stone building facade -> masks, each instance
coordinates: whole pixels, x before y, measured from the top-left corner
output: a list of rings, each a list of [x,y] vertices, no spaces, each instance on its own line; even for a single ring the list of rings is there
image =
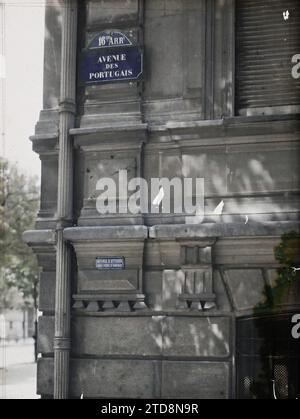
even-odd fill
[[[77,53],[77,75],[85,50],[96,35],[104,31],[118,30],[143,49],[143,76],[137,81],[85,84],[77,76],[75,121],[69,132],[72,138],[74,165],[68,181],[73,184],[72,222],[63,228],[63,239],[71,252],[71,291],[66,303],[71,305],[71,332],[69,397],[104,398],[250,398],[295,397],[300,391],[299,341],[291,336],[293,314],[300,313],[299,278],[291,268],[299,263],[299,140],[300,78],[292,76],[293,56],[299,52],[300,5],[294,0],[83,0],[78,5]],[[46,7],[44,83],[44,105],[32,139],[34,151],[40,155],[42,166],[41,204],[35,231],[26,232],[24,237],[37,255],[41,269],[39,307],[43,314],[39,320],[38,350],[41,355],[38,364],[38,394],[51,398],[54,394],[54,342],[57,228],[58,163],[59,159],[62,16],[65,1],[50,1]],[[171,213],[101,214],[96,209],[97,181],[105,176],[117,179],[118,171],[127,169],[130,178],[205,178],[205,217],[199,224],[186,222],[186,214]],[[96,258],[111,256],[125,258],[125,270],[100,270],[96,268]],[[68,70],[75,77],[75,65]]]

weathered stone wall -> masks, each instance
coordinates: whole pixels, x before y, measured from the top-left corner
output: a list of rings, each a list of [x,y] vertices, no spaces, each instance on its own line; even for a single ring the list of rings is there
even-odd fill
[[[145,50],[144,81],[90,86],[78,85],[78,102],[77,127],[73,130],[75,154],[74,227],[65,230],[64,235],[74,248],[72,287],[73,301],[72,330],[71,397],[81,397],[184,398],[235,398],[236,319],[253,314],[266,300],[265,287],[276,282],[278,263],[273,254],[284,233],[298,231],[299,201],[299,123],[295,116],[234,117],[234,1],[186,0],[132,0],[126,1],[88,0],[80,3],[78,58],[94,34],[104,29],[119,29],[131,35]],[[55,276],[55,222],[57,183],[57,115],[59,86],[60,20],[62,1],[54,7],[49,5],[46,12],[45,103],[32,144],[42,158],[42,197],[36,232],[26,233],[25,238],[37,254],[41,268],[40,288],[39,351],[42,355],[38,369],[38,393],[46,397],[53,396],[53,352]],[[136,214],[100,215],[96,209],[96,182],[101,177],[115,177],[119,169],[128,169],[129,177],[205,177],[205,219],[201,225],[185,225],[185,214]],[[126,256],[126,271],[102,272],[95,269],[95,257],[108,255]],[[276,309],[289,311],[299,307],[299,289],[295,288]],[[213,212],[223,200],[224,208],[221,215]]]

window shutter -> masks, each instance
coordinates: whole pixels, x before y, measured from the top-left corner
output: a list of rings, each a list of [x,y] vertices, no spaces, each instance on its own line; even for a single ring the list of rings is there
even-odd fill
[[[294,65],[291,58],[296,54],[300,54],[300,0],[236,0],[236,108],[238,115],[271,113],[276,113],[275,109],[280,112],[284,112],[284,108],[290,107],[287,112],[291,112],[291,106],[300,105],[300,78],[296,79],[292,78],[292,69]],[[284,14],[288,10],[288,18],[284,19]]]

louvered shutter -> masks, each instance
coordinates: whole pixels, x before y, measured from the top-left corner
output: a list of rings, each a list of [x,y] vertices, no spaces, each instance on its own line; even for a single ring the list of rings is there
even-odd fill
[[[300,0],[236,0],[236,108],[237,114],[256,114],[268,112],[276,111],[283,112],[286,107],[296,109],[300,102],[300,78],[296,79],[292,78],[292,57],[296,54],[300,54]],[[285,21],[283,13],[288,11],[288,16]]]

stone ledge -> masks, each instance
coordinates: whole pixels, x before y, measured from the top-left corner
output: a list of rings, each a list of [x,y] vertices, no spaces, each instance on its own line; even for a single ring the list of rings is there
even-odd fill
[[[212,237],[216,238],[221,237],[230,237],[279,236],[294,231],[300,233],[300,222],[292,221],[277,222],[267,222],[259,223],[249,222],[248,224],[240,223],[210,223],[195,225],[182,224],[156,225],[149,227],[143,225],[127,226],[77,227],[72,227],[64,229],[64,238],[72,242],[105,241],[119,241],[157,239],[199,239]],[[55,244],[56,240],[56,235],[54,230],[31,230],[23,233],[23,239],[26,244]]]
[[[56,242],[56,235],[55,231],[51,230],[29,230],[31,231],[26,231],[24,232],[22,237],[24,242],[29,245],[50,244],[55,244]]]
[[[275,222],[253,223],[249,222],[248,224],[240,223],[211,223],[195,225],[157,225],[149,228],[149,238],[154,239],[180,239],[216,237],[230,237],[265,236],[280,236],[283,234],[293,231],[300,232],[300,222],[288,222]]]
[[[116,124],[110,123],[112,124],[105,124],[93,127],[89,127],[75,128],[70,130],[70,134],[74,136],[102,133],[117,132],[126,132],[139,131],[143,131],[147,130],[148,124],[142,124],[144,123],[136,124],[125,123],[123,124]]]
[[[144,240],[148,238],[148,228],[145,226],[104,226],[102,227],[80,227],[68,228],[64,230],[64,238],[72,242],[97,241],[112,241],[119,240],[123,241],[134,240]]]
[[[57,131],[56,133],[36,134],[29,137],[29,138],[32,142],[37,141],[55,140],[57,140],[59,138],[59,134]]]
[[[229,128],[248,127],[253,128],[264,125],[269,126],[270,124],[277,125],[289,123],[294,125],[300,129],[300,115],[296,113],[297,114],[269,115],[243,116],[227,117],[222,119],[212,120],[191,120],[183,121],[169,120],[162,124],[150,124],[148,128],[150,132],[176,131],[177,130],[198,129],[215,128],[220,129]]]

